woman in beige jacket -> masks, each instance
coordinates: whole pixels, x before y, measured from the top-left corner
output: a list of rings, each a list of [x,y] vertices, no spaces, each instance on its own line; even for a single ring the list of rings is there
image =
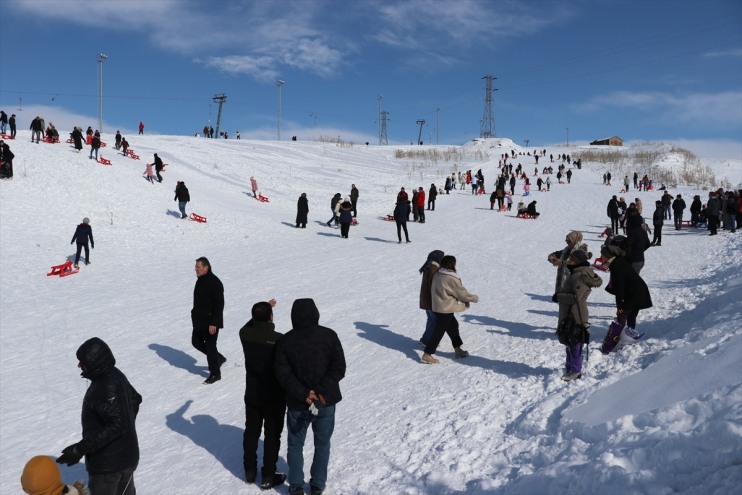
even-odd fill
[[[436,318],[436,325],[433,333],[425,348],[421,361],[426,364],[435,364],[440,362],[433,356],[445,332],[448,334],[454,348],[456,358],[468,357],[469,353],[461,348],[463,343],[459,334],[459,326],[454,314],[466,310],[471,302],[478,302],[478,296],[470,293],[464,287],[459,276],[456,272],[456,258],[452,256],[444,256],[441,261],[440,268],[434,277],[431,291],[432,301],[432,309]]]

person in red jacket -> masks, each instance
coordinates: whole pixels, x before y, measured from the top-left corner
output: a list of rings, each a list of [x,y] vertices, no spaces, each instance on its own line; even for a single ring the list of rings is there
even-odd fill
[[[142,121],[140,121],[138,129],[139,129],[139,135],[143,135],[144,127],[144,125]]]
[[[417,201],[419,219],[419,223],[425,223],[425,206],[426,196],[424,188],[422,186],[417,190],[419,191],[416,199]]]

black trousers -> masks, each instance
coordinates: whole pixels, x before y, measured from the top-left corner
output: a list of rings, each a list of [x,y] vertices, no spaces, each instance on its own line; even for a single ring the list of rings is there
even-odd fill
[[[263,479],[269,479],[276,471],[276,466],[280,448],[280,440],[284,425],[284,419],[286,407],[285,402],[281,402],[258,405],[245,404],[246,412],[245,430],[243,437],[244,466],[246,471],[252,470],[257,472],[257,455],[258,443],[262,430],[264,430],[263,455],[263,465],[261,470]]]
[[[436,325],[432,335],[425,348],[425,353],[430,354],[434,354],[444,334],[448,334],[451,340],[452,345],[454,348],[459,347],[463,344],[459,332],[459,325],[453,313],[440,313],[434,312],[436,319]]]
[[[664,225],[659,225],[655,224],[654,226],[654,230],[652,244],[659,245],[661,245],[662,231],[662,226]]]
[[[419,222],[424,223],[425,221],[425,209],[422,207],[418,207],[418,212]]]
[[[351,223],[346,223],[342,222],[340,223],[341,237],[347,238],[349,233]]]
[[[221,377],[220,367],[223,356],[217,351],[217,343],[219,328],[213,335],[208,332],[208,325],[204,328],[198,328],[194,327],[192,334],[192,344],[194,348],[206,355],[210,374],[212,376]]]
[[[397,220],[396,222],[398,238],[399,242],[401,242],[401,230],[403,229],[404,231],[406,240],[409,241],[409,237],[406,222]]]
[[[87,243],[83,244],[77,243],[77,246],[75,260],[74,264],[78,266],[82,248],[83,250],[84,247],[86,264],[89,262],[89,247]]]

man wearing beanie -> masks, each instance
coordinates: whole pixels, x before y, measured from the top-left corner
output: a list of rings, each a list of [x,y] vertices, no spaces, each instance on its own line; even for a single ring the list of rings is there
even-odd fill
[[[90,490],[93,495],[136,495],[133,474],[139,463],[139,449],[135,423],[142,397],[132,386],[126,377],[115,365],[116,361],[108,345],[95,336],[83,343],[77,351],[78,366],[82,371],[81,376],[91,381],[83,400],[81,417],[82,429],[82,440],[63,449],[62,454],[56,461],[69,466],[77,464],[84,455]]]
[[[88,495],[88,492],[83,483],[78,481],[71,485],[65,485],[61,479],[61,473],[57,465],[51,457],[47,456],[34,456],[25,465],[21,478],[21,483],[24,493],[31,495]]]
[[[85,264],[87,265],[90,263],[88,242],[90,242],[90,247],[94,248],[94,241],[89,218],[85,217],[82,223],[78,225],[71,241],[71,244],[77,241],[77,247],[74,265],[76,269],[78,266],[81,252],[84,247],[85,253]]]

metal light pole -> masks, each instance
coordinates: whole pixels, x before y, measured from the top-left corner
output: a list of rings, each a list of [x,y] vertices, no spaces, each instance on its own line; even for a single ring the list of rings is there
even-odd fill
[[[102,121],[103,119],[103,62],[108,58],[106,54],[101,53],[97,56],[98,64],[98,118],[99,122],[98,129],[101,134],[103,133]]]
[[[277,133],[279,142],[281,138],[281,88],[286,82],[282,80],[277,80],[278,94],[278,116]]]
[[[440,144],[439,143],[439,114],[440,108],[438,107],[435,108],[436,114],[436,145]]]
[[[382,145],[382,112],[381,108],[382,103],[383,95],[379,95],[378,97],[379,119],[378,117],[379,127],[379,131],[378,135],[379,139],[379,145]]]
[[[567,146],[569,146],[569,129],[570,128],[566,127]]]

